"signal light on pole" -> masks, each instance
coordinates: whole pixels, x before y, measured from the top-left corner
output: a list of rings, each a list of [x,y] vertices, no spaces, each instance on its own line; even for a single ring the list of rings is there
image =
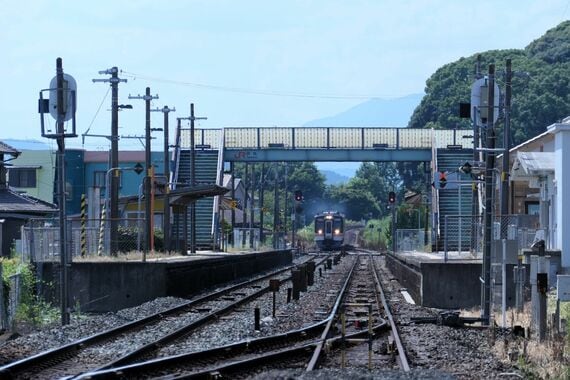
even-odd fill
[[[472,173],[473,165],[472,166],[469,162],[465,162],[459,169],[460,172],[466,174],[470,174]]]
[[[446,175],[448,175],[444,172],[439,172],[439,188],[441,189],[445,188],[446,184],[447,184],[447,180]]]
[[[394,191],[390,191],[388,197],[389,202],[390,204],[394,204],[396,201],[396,195]]]
[[[296,190],[294,194],[295,201],[300,202],[303,200],[303,196],[301,191],[300,190]]]

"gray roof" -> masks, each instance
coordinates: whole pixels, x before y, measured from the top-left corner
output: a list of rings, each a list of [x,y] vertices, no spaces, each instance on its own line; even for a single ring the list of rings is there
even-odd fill
[[[41,200],[30,196],[21,194],[9,189],[0,189],[0,212],[7,213],[5,212],[16,213],[20,212],[23,213],[31,213],[44,214],[57,212],[58,208],[53,204]]]
[[[15,157],[19,156],[21,152],[9,145],[1,141],[0,142],[0,153],[3,154],[9,154]]]
[[[550,173],[554,173],[555,153],[551,152],[517,152],[517,155],[515,159],[511,173],[513,179],[543,175]]]

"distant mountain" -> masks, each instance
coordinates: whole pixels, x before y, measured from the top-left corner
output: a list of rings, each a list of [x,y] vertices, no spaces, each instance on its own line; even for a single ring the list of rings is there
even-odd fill
[[[37,140],[31,140],[9,139],[3,139],[2,141],[18,150],[49,150],[52,148],[47,143]]]
[[[337,185],[348,182],[350,178],[350,177],[339,174],[333,171],[327,170],[320,170],[320,171],[325,177],[326,178],[325,183],[328,185]]]
[[[356,126],[354,127],[366,126],[406,127],[414,110],[420,104],[423,94],[412,94],[401,98],[387,99],[374,98],[353,107],[336,115],[310,121],[302,125],[308,127]]]

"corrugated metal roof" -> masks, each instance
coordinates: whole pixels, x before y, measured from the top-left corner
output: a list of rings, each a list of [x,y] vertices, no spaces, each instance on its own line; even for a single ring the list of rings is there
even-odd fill
[[[555,170],[555,153],[551,152],[517,152],[517,155],[513,165],[512,173],[514,177],[534,176],[546,174]]]

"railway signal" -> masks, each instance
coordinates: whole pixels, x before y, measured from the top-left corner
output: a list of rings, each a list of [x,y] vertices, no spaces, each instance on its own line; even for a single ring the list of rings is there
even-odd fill
[[[445,172],[439,172],[439,188],[441,189],[445,188],[445,187],[447,183],[447,173]]]
[[[396,195],[394,191],[390,191],[388,196],[388,200],[390,204],[394,204],[396,201]]]
[[[297,190],[294,192],[295,208],[295,213],[299,214],[303,212],[303,202],[304,198],[302,192],[303,191]]]

